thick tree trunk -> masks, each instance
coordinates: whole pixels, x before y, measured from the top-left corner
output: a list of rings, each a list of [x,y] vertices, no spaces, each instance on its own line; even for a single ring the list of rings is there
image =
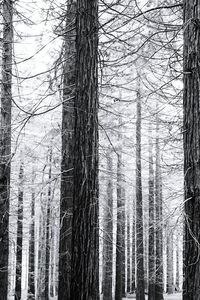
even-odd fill
[[[29,262],[28,281],[28,299],[36,300],[35,299],[35,194],[34,190],[32,190],[32,194],[31,213],[31,220],[30,231],[29,250]],[[34,176],[32,180],[32,185],[34,185]]]
[[[45,269],[45,299],[48,300],[49,298],[49,280],[50,260],[50,251],[51,245],[50,241],[51,225],[51,214],[52,194],[51,184],[52,176],[52,147],[51,145],[49,152],[48,162],[49,166],[48,183],[47,205],[46,224],[46,251],[45,258],[46,256]]]
[[[149,128],[149,244],[148,269],[149,267],[148,276],[149,276],[148,280],[149,284],[148,289],[148,300],[154,300],[155,298],[155,274],[156,270],[155,265],[155,213],[154,192],[154,179],[153,158],[153,150],[152,131],[150,126]]]
[[[199,67],[200,55],[200,37],[199,39],[200,31],[199,21],[200,19],[200,1],[184,0],[183,2],[184,16],[184,83],[183,96],[184,118],[184,126],[183,130],[184,142],[184,172],[185,194],[185,199],[184,203],[185,207],[184,249],[184,271],[183,296],[183,300],[195,300],[200,299],[200,263],[199,254],[200,232],[200,104],[199,100],[200,90],[200,71]]]
[[[76,57],[75,40],[76,34],[75,27],[76,0],[69,0],[67,7],[66,25],[65,44],[65,62],[63,74],[63,97],[62,120],[62,152],[61,175],[61,191],[60,214],[60,239],[59,262],[59,279],[58,300],[69,299],[70,297],[71,259],[71,235],[73,199],[73,168],[74,146],[74,107],[75,85],[75,55]]]
[[[104,213],[104,227],[103,248],[103,281],[102,285],[103,289],[103,300],[111,300],[112,298],[112,270],[113,262],[112,264],[113,256],[113,182],[112,175],[113,169],[112,156],[111,158],[112,152],[109,150],[107,154],[107,170],[108,174],[107,185],[107,203],[105,204]]]
[[[141,99],[140,92],[138,89],[137,96],[137,109],[136,132],[136,268],[137,266],[136,273],[136,299],[139,300],[145,300],[144,271],[144,254],[143,231],[143,210],[142,191],[142,187],[141,164]]]
[[[16,271],[15,296],[15,300],[21,299],[22,278],[22,248],[23,242],[22,244],[23,238],[23,185],[24,173],[23,164],[21,164],[19,174],[19,179],[18,198],[18,205],[17,224],[17,239],[16,262]]]
[[[2,57],[2,73],[1,96],[0,139],[0,271],[0,293],[2,300],[7,299],[8,273],[9,235],[8,231],[9,221],[9,209],[10,187],[10,175],[11,153],[11,119],[12,93],[11,89],[12,81],[12,54],[13,32],[13,1],[9,0],[4,0],[3,3],[3,34]]]
[[[161,175],[160,160],[160,156],[159,135],[159,122],[158,117],[157,115],[156,128],[157,135],[156,140],[156,161],[155,182],[155,194],[156,216],[156,270],[155,291],[155,300],[163,300],[163,246],[163,238],[162,205],[162,188]]]
[[[166,290],[168,294],[173,294],[174,292],[174,278],[173,274],[174,270],[173,261],[173,232],[170,231],[172,230],[168,230],[167,241],[167,288]]]
[[[98,71],[97,73],[98,64],[98,0],[93,0],[89,1],[85,0],[77,0],[76,39],[76,86],[75,109],[75,138],[74,159],[74,184],[73,207],[72,238],[72,254],[71,277],[71,300],[99,300],[99,230],[98,217],[99,213],[98,204]]]
[[[125,296],[125,206],[124,189],[123,185],[122,166],[122,157],[121,153],[118,154],[117,169],[117,224],[116,251],[116,274],[115,295],[115,300],[121,300],[123,296],[124,298]]]

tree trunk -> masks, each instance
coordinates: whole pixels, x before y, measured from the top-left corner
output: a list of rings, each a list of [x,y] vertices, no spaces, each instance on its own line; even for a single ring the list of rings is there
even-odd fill
[[[63,74],[63,96],[62,119],[62,152],[61,175],[61,191],[60,214],[60,239],[59,262],[59,279],[58,300],[62,300],[65,298],[70,299],[70,294],[71,258],[71,235],[73,199],[73,168],[74,146],[74,107],[75,85],[75,55],[76,51],[75,46],[75,39],[76,35],[75,30],[75,21],[76,1],[72,0],[68,0],[67,9],[65,42],[65,62]]]
[[[117,224],[116,251],[116,274],[115,295],[115,300],[121,300],[123,296],[124,298],[125,296],[125,205],[124,190],[123,186],[122,165],[122,157],[121,153],[118,154],[117,169]]]
[[[10,174],[11,152],[11,117],[12,95],[11,87],[12,85],[12,54],[13,32],[13,1],[9,0],[4,0],[3,3],[3,34],[2,57],[2,71],[1,98],[1,111],[0,144],[0,271],[0,293],[2,300],[7,299],[8,273],[9,235],[8,229],[9,223],[9,209],[10,187]]]
[[[23,164],[21,164],[19,174],[19,179],[18,198],[18,205],[17,224],[17,238],[16,263],[16,273],[15,296],[15,300],[21,299],[22,278],[22,255],[23,235],[23,185],[24,173]]]
[[[113,169],[112,156],[111,158],[112,152],[109,150],[107,154],[107,170],[108,174],[107,185],[107,203],[105,204],[104,213],[104,228],[103,249],[103,281],[102,285],[103,289],[103,300],[111,300],[112,298],[112,270],[113,262],[112,264],[113,256],[113,178],[112,180],[113,173]]]
[[[51,187],[52,173],[52,147],[51,145],[49,152],[49,165],[48,184],[47,205],[46,224],[46,253],[45,258],[46,256],[45,269],[45,299],[48,300],[49,298],[49,279],[50,261],[50,247],[51,249],[50,237],[51,227],[50,229],[51,223],[51,213],[52,195]]]
[[[154,192],[154,179],[153,158],[153,149],[152,134],[151,125],[149,125],[149,256],[148,265],[149,269],[148,274],[149,278],[148,279],[149,284],[148,289],[148,300],[154,300],[155,298],[155,274],[156,270],[155,265],[155,213]]]
[[[133,208],[133,216],[132,233],[132,274],[131,287],[131,291],[132,293],[135,292],[136,287],[135,285],[136,275],[135,277],[136,273],[136,267],[135,269],[136,261],[136,218],[135,205],[135,201],[134,199]]]
[[[74,169],[74,185],[73,206],[72,241],[71,290],[71,300],[99,300],[99,295],[99,229],[98,217],[99,213],[98,204],[98,71],[97,73],[98,64],[98,0],[93,0],[89,1],[85,0],[77,0],[76,39],[76,86],[75,109],[75,128]]]
[[[131,275],[130,270],[131,272],[130,267],[131,267],[130,260],[130,217],[129,208],[128,206],[127,217],[127,292],[130,293],[131,291],[131,277],[130,277]]]
[[[136,299],[139,300],[145,300],[145,296],[144,275],[144,259],[143,226],[143,210],[142,191],[142,187],[141,164],[141,101],[140,90],[138,90],[137,95],[137,108],[136,131],[136,269]]]
[[[184,138],[184,173],[185,195],[185,199],[184,203],[185,207],[184,250],[184,270],[183,296],[183,300],[187,300],[200,299],[200,265],[199,254],[200,232],[200,140],[199,136],[200,132],[200,105],[199,101],[200,89],[200,71],[199,66],[200,54],[199,50],[200,46],[200,41],[199,37],[200,31],[199,23],[200,15],[200,3],[190,0],[183,0],[184,18],[184,62],[183,66],[184,70],[184,86],[183,90],[184,124],[183,134]]]
[[[176,283],[175,288],[176,286],[176,291],[180,291],[180,279],[179,264],[179,254],[180,256],[179,251],[179,241],[178,232],[177,234],[177,238],[176,253]]]
[[[28,299],[36,300],[35,299],[35,194],[34,190],[32,190],[32,194],[31,213],[31,220],[30,231],[29,250],[29,263],[28,282]],[[34,185],[34,176],[32,180],[32,185]],[[41,237],[42,236],[38,237],[41,238]]]
[[[159,136],[159,124],[158,117],[157,115],[156,126],[156,130],[157,134],[156,141],[156,162],[155,183],[155,194],[156,216],[156,272],[155,293],[155,300],[163,300],[163,247],[163,243],[162,212],[162,184],[161,180],[160,159],[160,154],[159,139],[158,134]]]
[[[167,293],[169,294],[173,294],[174,292],[174,279],[173,274],[174,270],[173,265],[173,233],[172,231],[168,229],[167,238]]]

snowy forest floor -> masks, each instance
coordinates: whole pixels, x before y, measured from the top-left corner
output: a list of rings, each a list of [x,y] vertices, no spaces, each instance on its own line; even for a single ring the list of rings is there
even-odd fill
[[[165,294],[164,295],[164,300],[182,300],[182,293],[176,293],[171,295]],[[130,297],[130,296],[127,298],[123,298],[123,300],[127,300],[136,299],[135,297]],[[146,299],[148,299],[147,297],[146,295]]]

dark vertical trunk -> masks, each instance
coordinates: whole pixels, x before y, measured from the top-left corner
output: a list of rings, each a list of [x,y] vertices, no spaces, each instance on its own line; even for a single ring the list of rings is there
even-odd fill
[[[135,202],[134,200],[133,211],[133,217],[132,234],[132,275],[131,288],[131,292],[135,292],[136,286],[135,287],[136,275],[135,277],[136,273],[135,270],[136,272],[135,264],[136,266],[136,215],[135,206]]]
[[[131,267],[130,260],[130,217],[129,208],[128,206],[127,217],[127,292],[130,293],[131,291],[131,279],[130,274],[131,276],[130,269],[130,265]]]
[[[174,270],[173,265],[173,234],[170,229],[169,231],[168,229],[167,236],[167,288],[166,290],[168,294],[173,294],[174,292],[174,278],[173,274]]]
[[[22,274],[22,255],[23,235],[23,184],[24,174],[23,165],[22,163],[20,168],[19,175],[19,179],[18,198],[18,205],[17,224],[17,243],[16,258],[16,272],[15,291],[15,300],[21,299],[21,294]]]
[[[156,140],[156,161],[155,182],[155,195],[156,217],[156,272],[155,293],[155,299],[158,300],[163,300],[163,247],[163,236],[162,215],[162,187],[161,176],[160,159],[160,155],[159,136],[158,138],[159,132],[159,122],[158,117],[157,115],[156,128],[157,135]]]
[[[46,225],[46,251],[45,258],[46,256],[45,269],[45,299],[48,300],[49,298],[49,278],[50,260],[50,248],[51,246],[50,241],[50,237],[51,227],[50,229],[51,223],[51,208],[52,192],[51,188],[52,172],[52,147],[51,145],[49,152],[49,156],[48,161],[49,165],[48,184],[47,204]]]
[[[180,260],[179,254],[180,256],[179,251],[179,240],[178,235],[177,233],[177,238],[176,253],[176,283],[175,285],[176,291],[180,291],[180,279],[179,264],[179,258]]]
[[[72,0],[69,0],[67,6],[66,20],[65,51],[64,56],[66,62],[65,63],[63,73],[63,96],[62,119],[62,152],[61,175],[61,191],[60,214],[60,238],[59,261],[59,279],[58,300],[62,300],[65,298],[70,298],[71,255],[71,236],[73,197],[73,168],[74,146],[74,107],[75,85],[75,58],[76,54],[75,43],[75,39],[76,35],[75,30],[75,21],[76,1]]]
[[[75,134],[74,138],[75,142],[74,155],[74,184],[73,207],[72,240],[71,290],[70,300],[99,300],[99,230],[98,217],[99,213],[98,204],[98,71],[98,1],[96,0],[89,1],[85,0],[77,0],[76,37],[76,84],[75,109]]]
[[[107,154],[107,170],[108,174],[107,185],[107,201],[105,205],[104,212],[104,227],[103,248],[103,281],[102,285],[103,289],[103,300],[111,300],[112,298],[112,276],[113,276],[112,272],[113,262],[112,264],[113,256],[113,178],[112,180],[113,173],[113,169],[112,156],[111,158],[112,152],[109,150]]]
[[[123,185],[122,164],[122,157],[121,153],[118,154],[117,171],[117,224],[116,251],[116,274],[115,295],[115,300],[121,300],[123,296],[124,298],[125,296],[125,206],[124,189]]]
[[[156,270],[155,265],[155,213],[154,192],[154,179],[153,158],[153,148],[152,135],[152,131],[150,127],[149,132],[149,251],[148,258],[149,256],[148,263],[148,269],[149,267],[148,276],[148,280],[149,284],[148,289],[148,300],[154,300],[155,298],[155,274]]]
[[[138,91],[137,94],[137,109],[136,132],[136,265],[137,269],[136,274],[136,299],[139,300],[145,300],[145,296],[144,275],[144,255],[143,232],[143,210],[142,191],[142,187],[141,164],[141,100],[140,91]]]
[[[10,187],[10,174],[11,152],[11,119],[12,93],[11,89],[12,81],[12,54],[13,32],[13,25],[12,21],[13,17],[13,1],[9,0],[4,0],[3,3],[3,34],[2,57],[2,67],[1,90],[1,113],[0,142],[0,271],[0,294],[3,300],[7,298],[8,274],[9,236],[8,230],[9,222],[9,209]]]
[[[33,187],[32,193],[31,212],[31,218],[30,231],[29,250],[29,263],[28,282],[28,299],[36,300],[35,299],[35,194],[34,189]],[[32,185],[34,185],[34,176],[32,180]]]
[[[184,271],[183,296],[183,300],[200,299],[200,263],[199,254],[200,232],[200,104],[199,100],[200,96],[200,71],[199,67],[200,53],[200,41],[199,37],[200,31],[199,23],[200,17],[200,1],[184,0],[183,2],[184,18],[184,62],[183,66],[184,70],[183,95],[184,119],[183,125],[184,147],[184,173],[185,195],[185,199],[184,203],[185,207],[184,250]]]

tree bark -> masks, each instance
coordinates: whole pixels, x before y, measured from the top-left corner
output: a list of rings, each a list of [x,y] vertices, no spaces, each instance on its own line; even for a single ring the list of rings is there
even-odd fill
[[[8,273],[9,235],[8,229],[9,223],[9,210],[10,188],[10,175],[11,153],[11,117],[12,95],[12,54],[13,32],[13,1],[9,0],[3,0],[3,34],[2,57],[2,68],[1,101],[1,112],[0,143],[0,283],[0,293],[2,300],[7,299]]]
[[[136,275],[136,267],[135,269],[136,261],[136,218],[135,205],[135,201],[134,199],[133,206],[133,216],[132,233],[132,274],[131,287],[131,291],[132,293],[135,292],[136,286],[135,287]]]
[[[155,298],[155,274],[156,270],[155,265],[155,213],[154,192],[154,179],[153,158],[153,147],[152,134],[151,125],[149,125],[149,240],[148,269],[149,267],[148,276],[149,276],[148,280],[149,284],[148,289],[148,300],[154,300]]]
[[[200,31],[199,23],[200,17],[200,4],[198,1],[184,0],[183,3],[184,29],[184,55],[183,67],[184,71],[183,86],[183,98],[184,118],[183,125],[184,161],[184,180],[185,196],[184,207],[185,211],[184,246],[184,271],[183,296],[183,300],[187,300],[200,299],[200,265],[199,254],[200,232],[200,133],[200,106],[199,102],[200,88],[200,71],[199,66],[200,54],[199,50],[200,46],[200,41],[199,37]]]
[[[16,262],[16,271],[15,296],[15,300],[21,299],[22,277],[22,248],[23,242],[22,244],[23,238],[23,185],[24,173],[23,164],[21,164],[19,174],[19,179],[18,198],[18,205],[17,224],[17,239]]]
[[[142,192],[141,159],[141,103],[140,86],[137,93],[137,108],[136,131],[136,269],[136,299],[139,300],[145,300],[144,269],[144,254],[143,231],[143,209]]]
[[[74,146],[74,107],[75,85],[75,56],[76,58],[75,40],[76,36],[75,27],[76,0],[69,0],[67,6],[66,26],[65,43],[65,62],[63,74],[63,96],[62,119],[62,152],[61,175],[61,191],[60,214],[60,239],[59,262],[59,279],[58,300],[62,300],[65,298],[70,299],[71,257],[71,236],[73,200],[73,168]]]
[[[102,285],[103,289],[103,300],[108,300],[112,299],[112,276],[113,276],[112,272],[113,262],[112,263],[113,257],[113,178],[112,180],[113,173],[112,175],[113,170],[112,153],[109,149],[107,155],[107,170],[108,174],[107,185],[107,202],[104,209],[104,227],[103,248],[103,281]]]
[[[74,184],[73,207],[72,236],[72,253],[71,276],[71,300],[99,300],[99,230],[98,217],[99,213],[98,204],[98,71],[98,0],[93,0],[89,1],[85,0],[77,0],[76,37],[76,86],[75,107],[75,127],[74,170]]]
[[[131,291],[131,272],[130,274],[131,268],[130,270],[131,265],[130,260],[130,216],[129,209],[128,207],[127,216],[127,292],[130,293]]]
[[[174,292],[174,278],[173,274],[174,270],[173,263],[173,233],[168,228],[167,239],[167,288],[166,290],[168,294],[173,294]]]
[[[123,185],[122,164],[122,154],[118,152],[117,171],[117,224],[116,251],[116,274],[115,295],[115,300],[121,300],[123,296],[124,298],[125,296],[125,206],[124,189]]]

